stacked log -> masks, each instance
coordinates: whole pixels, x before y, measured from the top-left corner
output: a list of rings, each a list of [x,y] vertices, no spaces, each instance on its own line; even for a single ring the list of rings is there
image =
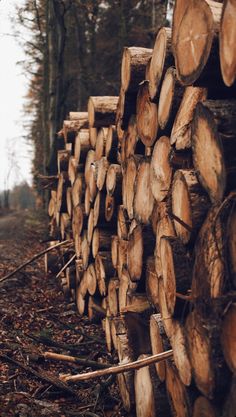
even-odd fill
[[[229,63],[225,57],[225,49],[234,33],[230,26],[231,1],[225,1],[221,20],[222,4],[211,0],[191,1],[176,0],[172,30],[164,27],[158,32],[153,50],[142,48],[125,48],[122,60],[120,97],[90,97],[86,123],[80,112],[73,114],[73,124],[65,123],[62,130],[66,145],[73,144],[58,155],[58,190],[52,190],[48,213],[61,230],[61,238],[73,238],[75,256],[65,274],[64,284],[76,302],[79,314],[87,314],[91,320],[102,320],[108,351],[116,350],[121,363],[173,349],[173,358],[154,366],[121,374],[117,379],[125,409],[130,412],[135,407],[137,416],[233,416],[232,399],[235,392],[236,355],[235,346],[236,250],[236,229],[235,188],[236,152],[234,144],[236,132],[236,103],[233,97],[233,88],[224,87],[219,70],[223,54],[226,85],[233,85],[233,52]],[[222,52],[220,56],[217,47],[220,35]]]

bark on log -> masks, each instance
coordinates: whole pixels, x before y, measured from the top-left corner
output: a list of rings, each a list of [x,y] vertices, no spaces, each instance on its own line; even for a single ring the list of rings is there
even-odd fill
[[[96,290],[97,286],[97,281],[95,268],[95,264],[91,263],[88,267],[86,273],[86,279],[88,292],[91,296],[95,295]]]
[[[199,397],[198,397],[194,403],[193,413],[193,417],[218,417],[218,413],[216,409],[206,397],[201,396]]]
[[[195,168],[198,173],[199,180],[208,193],[213,203],[222,200],[227,186],[230,189],[234,188],[236,183],[235,181],[236,161],[235,149],[236,115],[236,102],[233,100],[216,101],[208,100],[203,103],[197,104],[194,116],[192,130],[193,161]],[[207,148],[211,152],[206,152]]]
[[[119,97],[115,96],[101,96],[99,97],[90,97],[88,103],[88,118],[90,127],[109,127],[110,125],[115,123],[115,115]]]
[[[83,268],[85,271],[88,267],[90,256],[90,246],[87,239],[87,230],[84,230],[82,237],[81,248],[82,262]]]
[[[200,228],[205,220],[210,205],[210,201],[205,191],[198,181],[196,172],[192,170],[177,170],[173,179],[171,196],[172,202],[172,214],[177,217],[173,218],[175,230],[177,235],[184,244],[186,244],[194,241]]]
[[[131,155],[137,154],[144,155],[144,151],[145,149],[144,145],[141,141],[138,136],[137,128],[136,115],[132,115],[130,118],[128,126],[124,136],[122,144],[124,148],[123,162],[128,159]]]
[[[128,238],[129,227],[130,225],[130,221],[128,217],[128,214],[124,206],[120,205],[118,209],[117,220],[117,234],[120,239],[124,239],[127,240]]]
[[[158,31],[155,42],[152,57],[150,62],[149,71],[149,87],[148,85],[151,101],[157,101],[160,89],[160,86],[167,68],[173,65],[174,61],[171,48],[171,28],[163,27]]]
[[[172,169],[169,160],[171,149],[169,138],[163,135],[156,143],[154,147],[151,159],[150,170],[150,182],[152,193],[157,202],[163,201],[167,195],[170,187],[172,176]]]
[[[221,71],[224,82],[228,87],[232,86],[235,80],[236,74],[236,33],[235,24],[236,6],[234,1],[230,0],[224,0],[223,10],[222,12],[220,32],[219,38],[220,44],[220,57]]]
[[[105,219],[106,221],[111,223],[113,221],[114,223],[115,219],[116,209],[116,204],[114,196],[109,196],[107,193],[105,200]]]
[[[107,295],[108,300],[108,304],[111,316],[117,316],[119,310],[118,299],[119,281],[117,278],[111,278],[108,285],[108,297]]]
[[[152,350],[152,354],[154,355],[166,351],[164,350],[169,350],[169,343],[163,326],[162,319],[160,314],[153,314],[150,318],[150,335]],[[163,360],[163,362],[157,363],[155,365],[156,371],[159,378],[161,382],[165,382],[166,372],[166,364]]]
[[[157,138],[158,129],[159,125],[158,120],[158,109],[157,104],[150,101],[148,84],[149,85],[148,81],[144,81],[139,87],[137,98],[137,131],[139,136],[141,140],[145,146],[152,146]]]
[[[105,186],[108,168],[109,168],[109,162],[108,162],[106,157],[101,157],[100,159],[94,162],[95,177],[96,185],[99,191],[106,187]]]
[[[134,197],[134,189],[137,172],[138,166],[138,164],[141,158],[141,156],[133,155],[135,156],[130,156],[127,161],[125,170],[123,174],[122,191],[122,198],[124,207],[127,209],[128,215],[131,220],[133,219],[134,215],[133,205]]]
[[[59,174],[64,171],[66,172],[68,170],[69,160],[71,156],[71,152],[67,150],[63,149],[64,150],[58,150],[57,153],[57,162],[58,174]]]
[[[123,239],[119,239],[118,241],[117,260],[117,270],[118,276],[120,279],[123,269],[123,267],[127,267],[127,255],[128,245],[128,241]]]
[[[198,102],[206,99],[207,95],[207,89],[205,88],[189,86],[185,89],[181,103],[174,122],[171,133],[170,141],[172,146],[174,143],[177,150],[183,150],[191,148],[191,124],[195,108]]]
[[[91,244],[93,236],[94,226],[94,209],[91,209],[88,217],[87,230],[87,238],[89,245]]]
[[[145,80],[145,72],[147,63],[152,53],[152,49],[136,47],[128,47],[130,48],[125,47],[123,51],[122,61],[121,68],[121,87],[124,92],[134,93],[138,91],[138,87],[141,81]]]
[[[120,312],[125,311],[126,308],[128,304],[128,294],[132,294],[136,289],[137,287],[137,283],[132,282],[131,280],[125,264],[122,268],[121,272],[119,275],[119,291],[118,296],[119,306],[119,310]]]

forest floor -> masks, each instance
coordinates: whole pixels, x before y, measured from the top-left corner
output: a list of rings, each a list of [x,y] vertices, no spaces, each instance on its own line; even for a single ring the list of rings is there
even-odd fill
[[[0,283],[0,417],[33,417],[48,416],[53,417],[74,416],[95,417],[100,416],[109,417],[128,416],[123,409],[117,386],[113,378],[109,378],[71,384],[60,384],[59,374],[73,374],[92,369],[68,363],[45,359],[43,354],[47,351],[80,357],[98,362],[115,363],[117,359],[113,355],[106,353],[105,339],[101,326],[92,324],[86,319],[79,316],[73,303],[68,304],[65,300],[58,281],[53,274],[44,274],[44,259],[40,258],[10,279]],[[0,216],[0,278],[31,257],[46,248],[46,243],[42,243],[47,237],[47,220],[44,215],[28,211],[22,211]]]

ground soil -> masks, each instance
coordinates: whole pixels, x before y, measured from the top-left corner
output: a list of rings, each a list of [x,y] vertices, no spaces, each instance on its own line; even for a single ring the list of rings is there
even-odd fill
[[[80,383],[61,386],[59,380],[59,374],[73,374],[92,369],[62,362],[49,361],[43,358],[43,352],[48,351],[81,357],[99,362],[116,363],[117,359],[114,355],[108,354],[104,342],[104,335],[100,325],[91,324],[86,317],[82,318],[78,315],[74,303],[65,299],[59,282],[52,273],[44,274],[44,259],[41,258],[28,266],[22,271],[0,284],[0,417],[33,417],[48,416],[53,417],[88,416],[93,417],[100,416],[109,417],[128,416],[123,409],[115,379],[109,378]],[[24,261],[46,248],[47,230],[47,218],[42,214],[26,211],[5,213],[0,215],[0,277],[2,277]],[[39,375],[32,375],[35,370]],[[68,387],[72,392],[67,392]]]

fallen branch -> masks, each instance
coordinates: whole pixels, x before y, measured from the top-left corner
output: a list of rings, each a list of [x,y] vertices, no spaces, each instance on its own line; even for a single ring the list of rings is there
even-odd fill
[[[58,243],[55,245],[48,248],[41,252],[40,252],[22,264],[14,270],[0,279],[0,283],[8,279],[24,268],[24,267],[28,265],[37,259],[41,257],[52,250],[57,248],[65,244],[70,242],[69,240],[65,240],[65,241]]]
[[[0,358],[4,361],[12,363],[16,366],[21,368],[27,372],[44,381],[45,381],[50,384],[71,395],[78,397],[78,396],[77,392],[73,390],[61,381],[54,377],[50,377],[43,372],[41,371],[40,373],[35,370],[32,368],[23,364],[23,363],[17,361],[4,354],[0,354]]]
[[[111,364],[107,364],[101,363],[94,361],[89,360],[82,358],[71,356],[59,354],[51,352],[45,352],[44,354],[43,352],[43,357],[47,359],[52,359],[52,360],[69,362],[89,367],[96,369],[106,369],[111,367]]]
[[[61,269],[56,276],[56,278],[60,278],[59,277],[64,271],[72,262],[76,257],[76,254],[74,254],[69,260]]]
[[[169,358],[173,356],[173,350],[168,350],[168,351],[156,354],[143,359],[128,363],[115,366],[102,370],[73,375],[60,375],[60,379],[65,382],[76,382],[80,381],[89,380],[103,376],[122,373],[127,371],[141,368],[149,365],[155,363],[160,362]]]

